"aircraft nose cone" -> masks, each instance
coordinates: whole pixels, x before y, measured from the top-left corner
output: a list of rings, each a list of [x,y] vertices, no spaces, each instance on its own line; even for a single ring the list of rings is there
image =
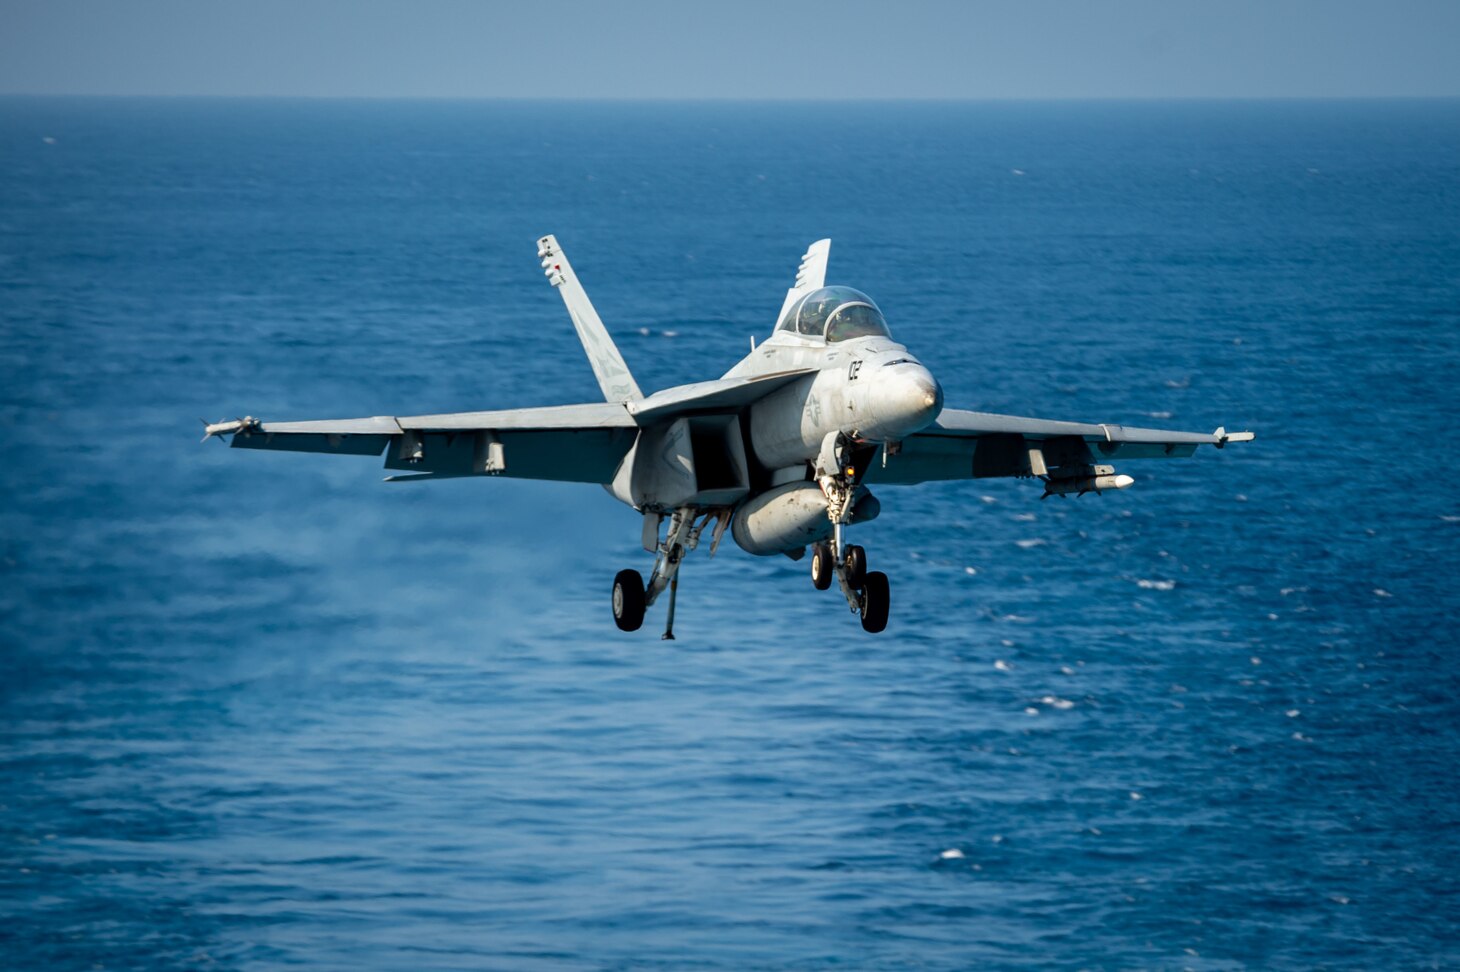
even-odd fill
[[[931,374],[924,369],[921,375],[916,377],[917,394],[920,394],[923,407],[931,411],[930,421],[943,409],[944,395],[942,387]]]
[[[929,371],[919,365],[901,365],[889,375],[880,395],[878,413],[886,438],[896,438],[916,432],[930,424],[942,410],[944,399],[942,388]]]

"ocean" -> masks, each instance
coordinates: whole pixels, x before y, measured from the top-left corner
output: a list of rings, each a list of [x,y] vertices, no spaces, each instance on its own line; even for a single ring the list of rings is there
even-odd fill
[[[1460,969],[1459,497],[1448,461],[1460,408],[1460,102],[691,103],[92,99],[0,97],[0,963],[6,969],[1335,969]],[[1038,484],[1005,479],[881,488],[882,517],[849,534],[892,579],[892,623],[875,637],[791,560],[700,549],[682,570],[675,641],[661,642],[662,604],[634,635],[613,627],[607,594],[616,570],[649,567],[635,514],[595,487],[498,480],[383,485],[379,459],[242,452],[199,441],[202,418],[294,419],[425,413],[594,401],[600,394],[565,311],[536,264],[534,240],[556,233],[644,389],[718,377],[769,330],[807,243],[832,236],[829,280],[868,291],[957,407],[1099,423],[1256,431],[1257,441],[1185,459],[1123,463],[1137,484],[1116,494],[1040,502]]]

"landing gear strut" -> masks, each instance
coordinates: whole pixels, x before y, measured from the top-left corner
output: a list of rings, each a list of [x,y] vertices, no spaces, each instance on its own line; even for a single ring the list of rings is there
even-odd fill
[[[832,576],[836,579],[852,612],[860,615],[864,630],[874,633],[883,631],[887,625],[890,603],[890,587],[885,573],[867,570],[866,552],[861,546],[844,544],[843,527],[851,518],[860,464],[857,446],[840,435],[827,437],[817,464],[817,480],[827,498],[827,513],[834,529],[831,540],[814,546],[811,567],[813,585],[822,591],[830,587]]]
[[[646,610],[667,589],[670,594],[663,640],[674,640],[673,628],[677,595],[679,568],[685,556],[698,546],[703,530],[713,522],[714,526],[711,551],[713,557],[730,519],[730,508],[710,510],[704,513],[691,507],[683,507],[668,515],[669,525],[663,541],[658,540],[658,524],[665,518],[662,514],[646,513],[646,517],[658,517],[657,521],[645,522],[645,546],[656,553],[656,561],[647,585],[638,571],[627,569],[616,574],[612,595],[612,607],[616,625],[623,631],[636,631],[642,624]]]

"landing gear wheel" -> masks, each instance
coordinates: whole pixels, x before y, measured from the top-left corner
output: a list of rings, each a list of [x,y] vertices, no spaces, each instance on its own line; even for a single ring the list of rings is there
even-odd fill
[[[856,545],[848,545],[846,552],[846,567],[848,584],[855,590],[861,590],[868,577],[866,555],[863,547]]]
[[[866,573],[861,600],[861,622],[864,630],[873,633],[882,632],[887,624],[890,605],[890,589],[887,575],[879,571]]]
[[[643,622],[646,607],[644,583],[640,572],[630,569],[619,571],[615,578],[612,591],[612,603],[614,619],[618,628],[625,631],[636,631]]]
[[[832,555],[829,547],[823,544],[818,544],[813,547],[811,563],[811,576],[814,587],[818,590],[825,590],[829,588],[834,576],[834,564]]]

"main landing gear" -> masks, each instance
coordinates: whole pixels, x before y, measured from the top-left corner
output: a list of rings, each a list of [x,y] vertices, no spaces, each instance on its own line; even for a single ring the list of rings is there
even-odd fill
[[[656,553],[655,565],[647,585],[638,571],[630,569],[621,570],[615,577],[612,592],[613,615],[617,627],[625,631],[635,631],[642,625],[646,611],[667,588],[670,594],[663,640],[674,640],[673,627],[677,594],[679,566],[689,551],[697,548],[703,530],[713,522],[714,526],[711,548],[712,557],[730,520],[730,509],[714,510],[699,517],[693,508],[686,507],[670,513],[668,531],[663,541],[659,541],[659,524],[665,517],[652,513],[646,514],[645,533],[645,546]]]
[[[868,570],[865,550],[861,546],[844,544],[843,527],[851,516],[857,481],[857,467],[852,444],[829,436],[818,462],[818,483],[828,499],[827,512],[834,528],[831,540],[814,545],[811,566],[813,585],[819,590],[828,590],[834,578],[838,583],[852,612],[860,615],[863,629],[874,634],[883,631],[887,624],[890,605],[890,587],[886,573]]]
[[[642,624],[647,607],[643,577],[638,571],[630,569],[620,570],[614,580],[612,594],[612,606],[615,623],[621,630],[630,631],[637,630]]]

